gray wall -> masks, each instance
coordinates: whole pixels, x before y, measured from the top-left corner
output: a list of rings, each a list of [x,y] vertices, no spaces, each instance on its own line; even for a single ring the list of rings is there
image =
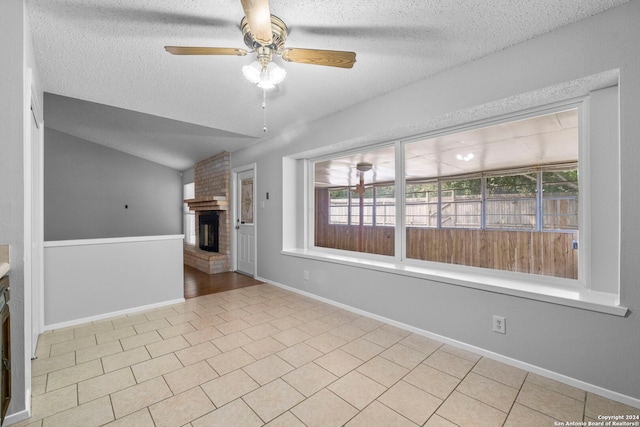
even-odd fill
[[[178,234],[182,234],[182,179],[179,171],[53,130],[45,127],[44,142],[44,237],[46,241]]]
[[[232,154],[232,168],[257,162],[257,206],[264,201],[266,191],[271,197],[258,212],[256,225],[258,276],[324,297],[634,398],[640,399],[640,284],[640,245],[639,211],[640,153],[640,57],[638,53],[640,2],[634,1],[605,13],[557,30],[324,118],[304,128],[293,128],[262,143]],[[306,151],[321,151],[325,145],[347,146],[386,140],[444,126],[493,116],[540,103],[540,99],[520,95],[616,69],[620,69],[621,201],[620,221],[621,239],[621,302],[630,309],[626,318],[522,298],[316,260],[292,257],[280,252],[284,244],[301,242],[303,216],[290,203],[303,180],[283,180],[283,171],[293,167],[282,158]],[[508,334],[501,335],[491,332],[491,314],[502,314],[508,318]],[[298,225],[293,237],[282,222]],[[303,281],[303,270],[310,271],[310,281]],[[469,111],[461,120],[458,111]]]
[[[182,171],[182,183],[183,185],[194,182],[195,180],[195,168],[192,167],[184,171]]]

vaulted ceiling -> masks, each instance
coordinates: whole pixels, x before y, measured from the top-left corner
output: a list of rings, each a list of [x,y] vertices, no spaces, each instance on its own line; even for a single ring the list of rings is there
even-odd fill
[[[286,47],[356,51],[358,61],[349,69],[285,62],[276,57],[275,62],[286,70],[288,76],[280,86],[266,95],[268,133],[263,132],[262,92],[242,76],[241,67],[255,60],[255,56],[174,56],[163,50],[165,45],[207,46],[245,48],[239,24],[244,14],[239,0],[26,0],[27,8],[45,100],[45,126],[181,170],[197,161],[224,150],[232,152],[255,143],[263,143],[288,129],[346,109],[359,103],[627,2],[623,0],[515,0],[459,0],[351,1],[335,0],[313,1],[271,0],[271,11],[290,27]]]

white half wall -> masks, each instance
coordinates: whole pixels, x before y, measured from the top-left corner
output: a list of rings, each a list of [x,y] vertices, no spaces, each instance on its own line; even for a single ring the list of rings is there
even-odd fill
[[[44,252],[44,321],[45,329],[51,329],[52,325],[70,324],[145,307],[183,301],[183,235],[170,235],[166,236],[155,236],[46,242]]]

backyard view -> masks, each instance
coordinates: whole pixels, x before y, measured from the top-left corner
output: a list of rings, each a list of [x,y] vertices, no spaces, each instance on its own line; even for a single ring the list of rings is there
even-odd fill
[[[367,172],[359,172],[360,182],[341,186],[316,186],[316,215],[315,246],[393,256],[395,252],[395,234],[399,229],[398,215],[404,214],[405,259],[440,262],[576,279],[578,274],[579,203],[577,110],[576,109],[447,136],[447,142],[441,137],[408,143],[403,146],[406,158],[403,206],[397,207],[396,181],[367,180]],[[450,167],[450,174],[436,172],[447,168],[447,150],[450,158],[461,143],[471,140],[481,141],[464,148],[469,152],[455,155],[462,166]],[[465,167],[477,156],[489,159],[486,164],[510,163],[508,168],[484,169],[481,164]],[[525,149],[536,154],[508,157],[518,140],[525,140]],[[362,153],[361,158],[381,158],[382,150]],[[526,164],[532,157],[541,163]],[[540,154],[553,153],[545,160]],[[435,168],[433,158],[441,162]],[[346,158],[337,160],[346,164]]]

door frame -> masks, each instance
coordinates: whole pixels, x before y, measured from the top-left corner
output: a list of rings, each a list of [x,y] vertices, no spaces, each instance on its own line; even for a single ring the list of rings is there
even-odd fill
[[[24,323],[24,372],[25,394],[24,398],[27,417],[31,415],[31,361],[35,354],[36,349],[33,337],[43,331],[44,320],[43,287],[44,274],[43,231],[43,223],[44,183],[42,179],[44,170],[43,160],[44,154],[44,133],[43,106],[38,103],[38,93],[31,68],[25,66],[23,81],[23,167],[24,185],[23,189],[24,199],[24,299],[23,303]],[[39,293],[38,307],[33,307],[34,293]],[[35,140],[31,130],[34,121],[38,130]],[[33,323],[33,310],[37,310],[38,324]],[[15,418],[15,422],[22,420],[21,416]],[[38,229],[34,230],[34,224],[38,224]],[[34,153],[40,158],[34,160]],[[11,415],[4,420],[11,419]]]
[[[31,108],[32,118],[37,128],[35,140],[30,132],[31,144],[31,162],[32,166],[31,175],[32,202],[31,209],[31,223],[32,227],[31,234],[32,243],[31,252],[32,269],[31,286],[32,309],[34,310],[32,317],[35,321],[31,324],[32,355],[35,359],[37,336],[44,331],[44,125],[43,114],[37,100],[35,88],[31,89]]]
[[[259,219],[257,213],[257,163],[252,163],[247,165],[237,167],[232,169],[231,184],[231,214],[230,223],[232,236],[231,237],[231,263],[233,271],[237,271],[238,265],[238,248],[237,233],[235,229],[236,221],[239,215],[236,198],[238,189],[238,175],[245,172],[252,171],[254,180],[253,191],[253,215],[254,221],[253,225],[254,229],[254,265],[253,278],[257,277],[257,265],[258,261],[257,254],[257,237],[258,223]]]

